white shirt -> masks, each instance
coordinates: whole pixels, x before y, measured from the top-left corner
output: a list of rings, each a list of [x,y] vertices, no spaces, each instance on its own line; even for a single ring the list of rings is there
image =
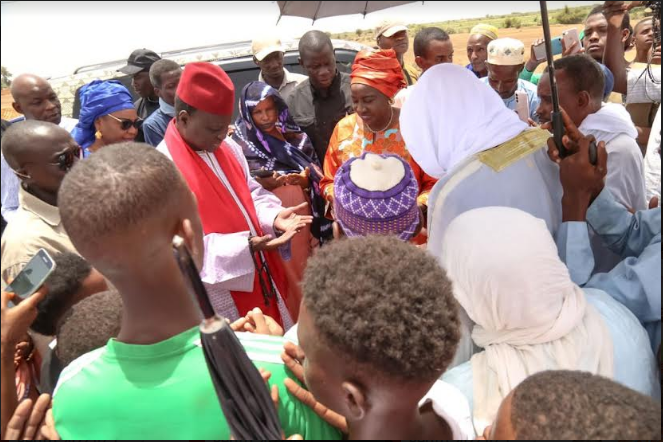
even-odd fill
[[[656,81],[652,81],[647,70],[634,68],[629,70],[627,80],[627,104],[636,103],[644,103],[661,102],[661,66],[652,66],[651,73]],[[660,155],[661,135],[661,116],[659,107],[651,132],[644,161],[644,171],[647,201],[654,197],[660,197],[661,190],[661,159]]]
[[[469,403],[461,391],[451,384],[438,380],[419,403],[420,408],[430,402],[432,405],[434,412],[448,424],[452,432],[452,440],[474,440],[476,436],[474,429]]]
[[[653,65],[651,71],[654,81],[650,77],[650,73],[647,69],[637,68],[633,68],[628,71],[627,80],[627,104],[640,103],[651,103],[656,102],[660,103],[661,99],[661,66]]]
[[[646,193],[648,201],[655,197],[661,198],[661,155],[660,151],[661,145],[661,110],[659,106],[652,128],[652,131],[648,142],[646,155],[644,161],[644,166]]]
[[[214,155],[204,152],[196,152],[228,190],[245,216],[250,230],[228,234],[210,233],[204,236],[204,261],[201,273],[201,278],[207,289],[214,308],[217,313],[231,320],[239,319],[239,315],[230,292],[252,292],[255,279],[255,267],[248,242],[250,236],[255,236],[256,232],[249,217]],[[276,236],[273,229],[274,220],[283,209],[280,200],[272,193],[266,190],[250,175],[248,165],[240,147],[231,138],[226,138],[225,145],[237,160],[245,175],[255,208],[257,217],[264,235]],[[291,319],[279,292],[278,307],[287,329],[291,323]],[[157,150],[172,160],[165,138],[157,147]]]

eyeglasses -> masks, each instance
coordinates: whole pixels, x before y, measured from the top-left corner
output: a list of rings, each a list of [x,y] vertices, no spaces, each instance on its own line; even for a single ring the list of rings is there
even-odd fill
[[[126,119],[122,118],[115,117],[114,115],[110,114],[106,115],[112,118],[120,123],[120,126],[123,131],[127,131],[132,127],[139,129],[141,128],[143,123],[143,119],[139,118],[135,120]]]
[[[76,148],[73,148],[61,153],[57,157],[57,162],[52,162],[48,164],[54,165],[59,167],[62,171],[69,171],[73,166],[76,160],[81,158],[81,149],[78,145]]]
[[[53,166],[58,166],[59,169],[67,173],[73,166],[77,159],[80,159],[81,155],[81,148],[77,146],[68,150],[58,154],[56,158],[56,162],[47,162],[43,163],[39,162],[28,162],[24,163],[24,166],[31,164],[45,164]],[[21,178],[25,179],[29,179],[31,177],[29,175],[23,174],[16,171],[13,171],[15,175]]]

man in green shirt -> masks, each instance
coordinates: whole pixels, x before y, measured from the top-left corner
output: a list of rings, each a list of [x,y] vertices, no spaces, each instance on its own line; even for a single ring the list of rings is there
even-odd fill
[[[73,170],[71,178],[63,183],[59,197],[64,225],[80,253],[110,280],[120,293],[124,304],[122,326],[117,339],[113,339],[104,347],[79,358],[63,371],[54,395],[53,407],[56,429],[64,439],[228,439],[230,434],[206,366],[198,332],[201,315],[189,292],[172,253],[171,243],[174,235],[181,235],[199,266],[203,255],[202,227],[193,195],[172,162],[164,155],[145,145],[130,143],[107,147]],[[340,434],[324,423],[304,405],[293,399],[282,386],[287,374],[280,358],[283,346],[282,339],[239,334],[241,341],[255,365],[271,372],[270,383],[280,388],[279,416],[285,435],[300,434],[306,439],[340,439]]]

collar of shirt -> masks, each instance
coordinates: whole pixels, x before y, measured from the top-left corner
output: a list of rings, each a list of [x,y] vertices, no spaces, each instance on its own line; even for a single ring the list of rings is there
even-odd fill
[[[284,74],[283,80],[281,85],[279,86],[278,91],[281,91],[286,85],[297,82],[292,76],[291,74],[287,69],[283,68]],[[262,71],[260,71],[258,81],[265,83],[264,77],[262,73]]]
[[[46,223],[54,227],[59,225],[61,221],[59,210],[58,208],[47,203],[41,200],[29,193],[21,186],[19,190],[19,197],[20,207],[34,214],[40,218]]]
[[[314,88],[312,84],[309,79],[309,83],[314,100],[317,99],[328,99],[337,95],[337,92],[340,93],[341,87],[341,72],[337,70],[334,79],[332,83],[328,89],[328,96],[323,96],[319,91]]]
[[[162,98],[159,98],[160,110],[165,114],[169,116],[174,118],[176,114],[175,108],[169,104],[165,102]]]

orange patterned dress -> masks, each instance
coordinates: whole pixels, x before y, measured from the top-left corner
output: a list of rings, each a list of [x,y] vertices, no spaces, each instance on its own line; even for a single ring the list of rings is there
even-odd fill
[[[323,196],[330,202],[334,191],[333,187],[335,174],[345,162],[352,158],[361,156],[365,152],[371,152],[377,154],[392,154],[400,156],[409,163],[419,184],[420,193],[418,199],[419,205],[427,205],[429,193],[437,180],[425,174],[409,153],[401,134],[398,115],[398,111],[396,111],[391,125],[385,131],[374,133],[367,128],[357,114],[348,115],[338,123],[331,138],[324,162],[324,176],[320,184]]]

